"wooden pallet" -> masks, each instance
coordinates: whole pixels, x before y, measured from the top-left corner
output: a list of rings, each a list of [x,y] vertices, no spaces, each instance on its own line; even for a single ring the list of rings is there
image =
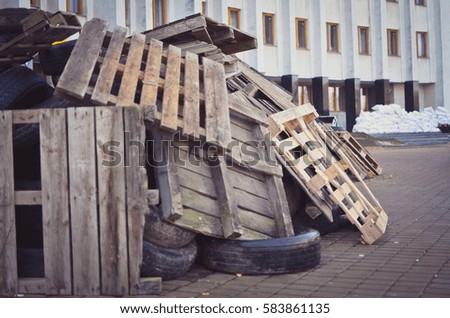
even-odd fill
[[[157,293],[161,291],[161,279],[140,279],[144,220],[144,214],[148,211],[147,192],[147,173],[141,165],[144,155],[144,149],[128,145],[129,140],[145,143],[144,108],[107,107],[87,108],[63,108],[0,112],[0,159],[3,163],[0,167],[1,182],[0,194],[0,295],[11,296],[18,294],[74,295],[81,296],[112,295],[116,296],[133,295],[144,293]],[[42,205],[44,248],[45,278],[20,278],[17,271],[15,205]],[[40,123],[41,173],[41,191],[14,191],[12,130],[14,124]],[[114,164],[106,146],[112,140],[116,142],[114,151],[122,160]]]
[[[363,243],[372,244],[385,232],[388,218],[385,212],[365,184],[361,181],[365,194],[353,183],[345,171],[342,164],[335,159],[327,147],[323,139],[325,134],[315,120],[319,116],[312,105],[309,104],[294,108],[269,116],[269,129],[272,135],[272,140],[277,150],[312,194],[321,201],[329,199],[340,206],[352,223],[356,225],[361,232]]]
[[[380,175],[382,171],[382,167],[380,165],[368,151],[347,131],[336,132],[337,135],[347,149],[347,153],[351,154],[354,159],[364,170],[367,174],[368,177],[373,177],[376,175]]]
[[[180,48],[170,45],[165,50],[161,41],[151,40],[149,44],[145,44],[145,35],[135,33],[131,39],[126,39],[126,28],[116,27],[112,34],[107,32],[107,22],[99,19],[93,19],[86,23],[56,88],[56,93],[66,95],[88,104],[103,105],[158,105],[156,118],[160,124],[160,128],[169,132],[181,131],[183,135],[195,138],[201,137],[214,144],[225,147],[231,141],[228,98],[223,64],[204,58],[200,65],[198,55],[188,52],[182,57]]]
[[[190,141],[176,142],[172,147],[168,147],[168,141],[173,140],[172,136],[163,135],[158,131],[153,131],[155,143],[155,159],[163,164],[156,166],[158,186],[161,192],[161,207],[165,219],[179,226],[210,236],[233,239],[264,239],[276,237],[285,237],[294,235],[289,209],[281,178],[283,170],[277,165],[274,155],[270,164],[268,156],[271,148],[266,145],[264,137],[265,130],[263,126],[248,120],[246,121],[232,117],[233,154],[227,154],[214,159],[208,158],[204,149],[195,146]],[[261,160],[255,164],[252,157],[247,157],[241,150],[244,144],[247,152],[251,151],[259,154]]]
[[[0,67],[14,63],[21,64],[31,60],[36,53],[45,48],[50,48],[55,41],[62,41],[81,30],[81,26],[75,14],[63,12],[58,12],[50,16],[42,10],[38,10],[22,21],[23,28],[23,32],[8,42],[0,45]]]

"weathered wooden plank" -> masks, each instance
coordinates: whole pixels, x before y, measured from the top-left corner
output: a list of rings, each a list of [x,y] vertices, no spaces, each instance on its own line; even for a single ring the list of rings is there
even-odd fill
[[[57,88],[57,92],[64,93],[79,99],[83,99],[85,95],[88,85],[103,43],[103,40],[107,30],[108,22],[105,21],[98,18],[94,18],[85,24],[69,59],[66,65],[65,69],[58,82]]]
[[[193,209],[211,216],[220,217],[221,213],[218,203],[216,198],[212,198],[196,191],[192,189],[187,188],[181,185],[180,189],[183,202],[183,207]]]
[[[42,203],[42,192],[40,191],[16,191],[15,194],[15,205],[41,205]]]
[[[39,110],[15,110],[12,114],[13,124],[24,124],[39,123],[39,120],[40,114]]]
[[[191,171],[185,168],[177,167],[178,175],[179,185],[184,187],[189,188],[197,192],[212,198],[217,198],[217,193],[214,184],[215,180],[209,178]]]
[[[225,238],[236,238],[242,235],[242,230],[240,225],[240,221],[238,213],[238,206],[235,197],[231,179],[228,173],[228,169],[224,158],[217,158],[217,160],[211,162],[211,171],[216,190],[218,203],[221,213],[220,217],[222,222],[223,234]]]
[[[71,263],[70,224],[69,208],[67,146],[66,113],[66,109],[46,109],[41,112],[40,128],[41,148],[42,201],[45,275],[47,282],[47,290],[48,294],[60,295],[67,295],[72,293],[71,273],[72,269]]]
[[[234,187],[241,190],[250,192],[254,195],[263,198],[268,198],[267,187],[265,183],[246,174],[242,173],[242,169],[235,167],[235,169],[229,168],[229,173]],[[239,172],[235,171],[237,168]]]
[[[161,64],[162,51],[163,43],[151,38],[148,53],[146,67],[144,72],[143,85],[141,98],[140,105],[156,105]]]
[[[98,231],[96,165],[95,157],[96,153],[94,108],[80,108],[68,108],[68,127],[70,191],[72,243],[73,267],[73,290],[75,295],[95,296],[100,294],[100,263]]]
[[[205,17],[201,16],[196,16],[198,17],[189,18],[183,21],[178,21],[172,24],[169,24],[156,29],[145,32],[144,33],[147,39],[147,42],[152,39],[156,39],[161,40],[183,33],[190,32],[195,29],[206,28],[206,22]]]
[[[253,231],[272,237],[278,237],[277,228],[274,219],[272,218],[259,215],[256,218],[254,213],[245,209],[239,208],[239,216],[241,223],[241,227],[244,228],[250,229]]]
[[[147,196],[148,194],[148,188],[147,175],[145,167],[145,128],[142,109],[137,107],[128,107],[124,109],[124,126],[127,133],[125,141],[126,157],[126,182],[127,196],[126,194],[128,225],[128,251],[129,273],[129,285],[130,295],[135,295],[139,294],[141,281],[140,278],[140,270],[142,262],[143,240],[143,233],[145,221],[145,214],[149,212]]]
[[[172,132],[177,130],[179,95],[180,80],[181,60],[181,50],[174,46],[170,45],[168,51],[167,66],[162,105],[161,120],[161,127]]]
[[[199,73],[198,56],[190,52],[186,52],[185,61],[185,67],[184,94],[183,117],[184,124],[183,129],[183,135],[191,136],[195,138],[199,138],[200,112],[199,87]]]
[[[213,236],[223,238],[223,233],[221,219],[218,217],[211,216],[195,210],[191,209],[185,208],[182,217],[174,223],[191,230],[195,232]]]
[[[122,107],[102,107],[96,109],[97,160],[98,182],[98,190],[100,233],[101,275],[101,295],[124,295],[129,293],[128,278],[127,242],[125,180],[125,173],[123,165],[124,155],[123,112]]]
[[[236,200],[237,204],[242,208],[247,210],[252,211],[257,214],[262,215],[273,218],[274,216],[274,212],[271,208],[270,203],[267,198],[263,198],[253,195],[253,194],[243,190],[235,188],[234,193]]]
[[[23,294],[45,295],[49,294],[48,293],[47,288],[47,283],[45,278],[20,278],[18,282],[18,293]]]
[[[159,205],[160,201],[159,195],[160,197],[160,193],[159,189],[149,189],[147,193],[147,204],[150,205]]]
[[[276,226],[278,233],[278,237],[286,237],[293,236],[294,232],[288,203],[286,195],[281,178],[273,176],[266,176],[267,187],[269,196],[269,200],[275,215],[275,220]]]
[[[168,139],[164,137],[155,129],[152,131],[154,152],[154,158],[156,162],[156,170],[158,189],[165,189],[160,192],[161,196],[161,208],[163,216],[166,220],[171,220],[173,221],[179,218],[183,215],[183,209],[177,167],[174,161],[173,154],[173,148],[167,145]]]
[[[128,53],[125,67],[118,96],[117,105],[125,106],[129,106],[134,104],[139,75],[143,56],[145,40],[145,36],[139,33],[135,33],[132,38]]]
[[[108,49],[102,64],[100,70],[97,82],[94,88],[91,99],[94,103],[98,103],[100,105],[107,105],[108,103],[111,92],[111,90],[115,77],[121,55],[125,41],[127,32],[126,28],[120,26],[116,26],[109,43]]]
[[[139,295],[156,295],[161,293],[162,291],[162,279],[160,278],[141,278],[139,282],[139,289],[137,293]]]
[[[230,112],[235,113],[247,118],[255,123],[260,124],[267,126],[268,124],[268,120],[266,115],[263,111],[256,108],[252,106],[252,105],[248,100],[246,103],[242,102],[239,98],[236,97],[235,93],[229,94],[229,104]]]
[[[205,105],[205,120],[206,138],[207,142],[213,143],[226,148],[231,141],[231,130],[228,100],[228,93],[226,85],[224,68],[222,64],[203,57],[202,61],[204,69]]]
[[[12,112],[8,111],[4,111],[0,113],[0,149],[0,175],[1,182],[0,183],[0,296],[13,296],[17,294],[18,290],[18,282],[16,246],[16,234],[14,196],[14,182],[13,159],[13,152],[12,131],[13,127],[12,120]]]

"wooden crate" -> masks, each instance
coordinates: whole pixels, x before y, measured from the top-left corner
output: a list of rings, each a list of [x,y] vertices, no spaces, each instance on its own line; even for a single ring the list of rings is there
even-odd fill
[[[334,203],[339,205],[353,224],[361,231],[363,243],[373,244],[386,230],[388,217],[375,197],[361,179],[361,190],[354,184],[345,171],[345,166],[348,162],[338,162],[328,149],[324,140],[326,135],[316,121],[318,115],[312,105],[309,104],[294,108],[269,116],[269,129],[272,135],[272,140],[278,152],[291,167],[300,180],[317,199],[322,201],[331,199]]]
[[[22,21],[23,28],[23,32],[8,42],[0,45],[0,67],[6,65],[13,63],[21,64],[31,60],[36,53],[45,48],[50,48],[55,41],[62,41],[81,30],[81,26],[75,14],[64,12],[58,12],[50,16],[44,11],[38,10]]]
[[[140,279],[144,214],[148,211],[146,170],[141,165],[144,155],[143,147],[130,146],[130,141],[145,142],[144,119],[152,119],[145,107],[81,107],[64,109],[60,108],[22,111],[0,111],[0,159],[3,163],[0,167],[1,182],[0,191],[0,295],[12,296],[23,293],[57,295],[93,296],[98,295],[134,295],[142,293],[158,293],[161,289],[161,279]],[[43,219],[45,278],[18,278],[15,223],[15,205],[42,205]],[[40,131],[41,175],[41,191],[15,191],[13,171],[13,124],[23,124],[39,123]],[[114,141],[114,151],[122,159],[116,164],[111,164],[111,154],[106,147],[108,141]]]

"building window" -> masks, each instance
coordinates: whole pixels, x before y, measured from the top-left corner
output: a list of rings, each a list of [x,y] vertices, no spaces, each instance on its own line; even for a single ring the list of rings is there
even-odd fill
[[[202,1],[202,14],[205,15],[206,15],[207,7],[207,3],[206,1]]]
[[[66,5],[67,11],[69,11],[75,13],[79,15],[85,15],[84,12],[84,5],[83,0],[66,0]]]
[[[240,9],[228,7],[228,24],[233,27],[239,29],[240,27]]]
[[[307,21],[306,19],[296,18],[296,32],[297,48],[302,48],[307,49]]]
[[[335,52],[339,52],[339,25],[334,23],[327,23],[327,33],[328,51]]]
[[[153,28],[166,24],[166,0],[153,0],[152,8],[153,10]]]
[[[369,53],[369,28],[367,27],[358,26],[358,32],[359,36],[358,39],[359,53],[362,54],[368,55]]]
[[[40,5],[40,0],[31,0],[30,3],[30,7],[40,8],[41,4]]]
[[[415,0],[415,4],[421,6],[426,6],[426,0]]]
[[[427,33],[425,32],[416,32],[416,40],[417,56],[421,58],[429,57],[428,56],[428,52],[427,37]]]
[[[264,44],[267,44],[274,45],[274,14],[264,13],[263,14],[263,26]]]
[[[388,55],[391,56],[399,56],[399,32],[400,31],[396,30],[389,29],[388,31],[387,29],[388,45]]]

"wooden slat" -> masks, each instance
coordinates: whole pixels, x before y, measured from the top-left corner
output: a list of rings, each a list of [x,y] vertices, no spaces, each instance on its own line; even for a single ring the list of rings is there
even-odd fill
[[[116,73],[120,58],[126,38],[127,30],[126,28],[120,26],[116,26],[111,38],[105,57],[101,66],[97,82],[96,84],[91,98],[94,103],[101,105],[107,105]]]
[[[45,276],[47,280],[47,290],[48,294],[59,295],[68,295],[72,293],[71,275],[70,234],[69,200],[68,187],[67,139],[66,122],[66,109],[46,109],[41,112],[40,128],[41,148],[42,199]]]
[[[160,201],[159,195],[160,197],[160,193],[159,189],[149,189],[147,193],[147,204],[150,205],[159,205]]]
[[[154,39],[151,39],[149,48],[148,53],[147,62],[146,68],[144,72],[143,85],[141,98],[140,105],[156,105],[157,96],[158,90],[158,85],[161,65],[162,49],[162,42],[158,41]]]
[[[40,114],[39,110],[14,110],[16,111],[12,112],[13,124],[24,124],[39,123],[39,120]]]
[[[158,189],[165,189],[160,192],[161,198],[161,209],[163,216],[166,220],[171,220],[173,221],[179,218],[183,215],[183,210],[178,172],[178,170],[173,157],[173,147],[166,147],[167,140],[155,129],[152,131],[154,152],[154,158],[157,163],[155,168],[157,177]]]
[[[199,138],[200,113],[199,87],[199,73],[198,56],[190,52],[186,52],[185,61],[185,69],[184,95],[183,118],[184,123],[183,130],[183,135],[191,136],[195,138]]]
[[[123,109],[119,107],[101,107],[96,109],[97,160],[99,213],[100,229],[101,277],[101,295],[123,295],[129,293],[128,278],[127,245],[126,232],[127,234],[126,220],[125,173],[123,166],[124,152],[123,119]],[[105,142],[109,142],[110,147],[106,147]],[[111,155],[115,155],[113,159],[121,160],[112,160]]]
[[[21,294],[47,295],[48,293],[47,287],[47,283],[45,278],[20,278],[18,282],[18,292]]]
[[[57,92],[61,92],[82,100],[84,97],[102,46],[104,37],[109,23],[98,18],[94,18],[85,24],[69,59],[66,65],[65,69],[58,82]]]
[[[9,111],[2,111],[0,114],[0,162],[3,162],[0,166],[0,261],[0,296],[13,296],[17,294],[18,284],[16,241],[15,210],[14,201],[14,178],[13,163],[12,127],[12,113]]]
[[[180,80],[181,58],[181,50],[174,46],[170,45],[168,51],[166,75],[163,97],[161,119],[161,127],[169,131],[173,132],[177,130],[179,95]]]
[[[16,191],[15,194],[15,205],[41,205],[42,203],[42,192],[40,191]]]
[[[137,107],[128,107],[124,109],[124,126],[127,133],[125,143],[126,155],[126,185],[127,193],[126,200],[127,204],[128,230],[128,251],[129,273],[129,291],[130,295],[135,295],[139,294],[141,281],[140,278],[140,268],[142,263],[143,239],[143,232],[145,221],[145,214],[149,211],[147,198],[148,192],[147,174],[145,167],[145,127],[143,118],[142,109]]]
[[[145,36],[139,33],[135,33],[132,38],[128,53],[125,67],[118,96],[117,105],[125,106],[129,106],[134,104],[135,95],[138,82],[143,55],[144,49],[145,40]]]
[[[182,33],[189,32],[193,30],[202,28],[206,28],[206,22],[205,17],[201,16],[196,16],[198,17],[189,18],[183,21],[178,21],[172,24],[165,25],[154,30],[151,30],[144,33],[147,38],[147,42],[151,40],[151,39],[155,39],[162,40]]]
[[[238,206],[234,196],[234,191],[224,157],[219,162],[219,157],[216,161],[211,162],[211,171],[216,189],[218,205],[221,212],[221,219],[224,237],[229,239],[236,238],[242,235],[242,230],[240,225],[240,221],[238,213]]]
[[[229,116],[228,93],[225,78],[225,73],[223,65],[217,62],[204,58],[203,59],[204,74],[205,98],[205,108],[206,116],[205,120],[206,138],[207,142],[217,144],[222,147],[227,147],[231,141],[230,114]]]
[[[73,286],[74,294],[79,296],[83,295],[90,296],[100,295],[100,263],[98,231],[96,169],[95,152],[96,147],[95,138],[94,108],[80,108],[68,108],[68,131],[69,153],[70,193],[71,217],[72,243],[73,267]]]

